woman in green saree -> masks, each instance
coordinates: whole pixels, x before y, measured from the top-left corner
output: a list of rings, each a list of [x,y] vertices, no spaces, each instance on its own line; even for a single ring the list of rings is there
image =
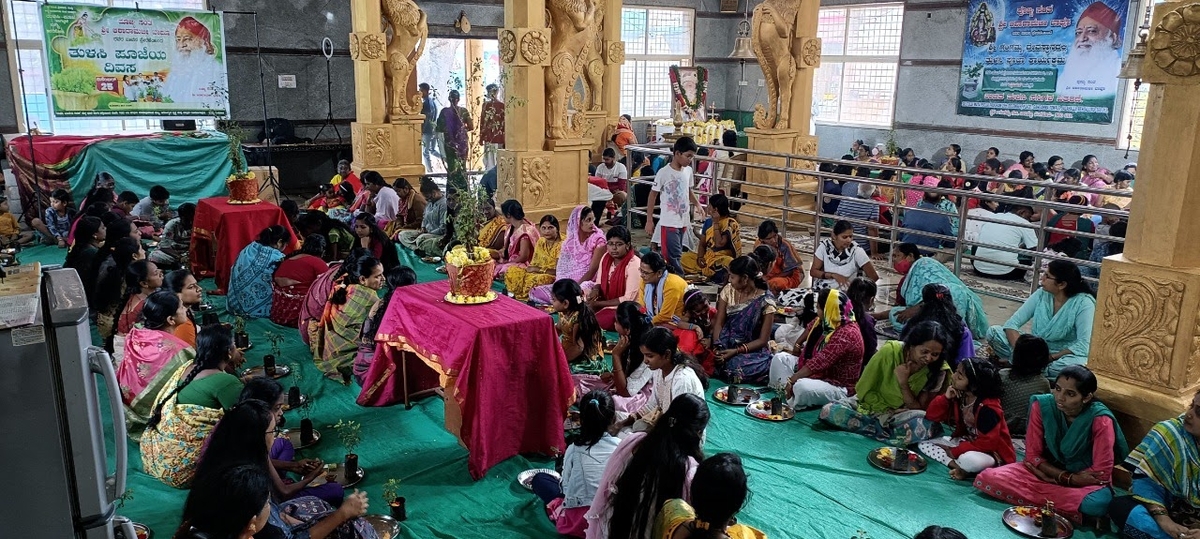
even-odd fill
[[[384,270],[380,261],[368,255],[343,265],[339,276],[334,279],[335,284],[324,309],[320,322],[310,326],[310,339],[314,361],[326,377],[348,384],[352,373],[352,366],[358,351],[360,333],[364,322],[368,319],[372,308],[379,300],[377,291],[382,287],[384,280]]]

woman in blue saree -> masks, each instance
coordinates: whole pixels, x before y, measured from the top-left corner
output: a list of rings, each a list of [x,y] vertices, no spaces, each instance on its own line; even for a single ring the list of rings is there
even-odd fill
[[[1096,301],[1088,284],[1083,280],[1078,266],[1066,258],[1051,261],[1041,278],[1041,285],[1003,326],[991,326],[987,333],[987,341],[993,353],[1004,361],[1010,361],[1013,347],[1025,324],[1032,321],[1029,333],[1045,340],[1050,348],[1052,363],[1047,367],[1046,374],[1047,379],[1055,379],[1063,368],[1069,365],[1086,365],[1089,351]]]
[[[767,379],[773,353],[769,346],[776,310],[775,302],[756,260],[748,256],[741,256],[731,262],[729,268],[729,282],[720,292],[712,331],[717,337],[713,347],[716,351],[719,373],[726,379],[738,379],[747,383],[759,383]]]
[[[1111,508],[1115,522],[1121,523],[1122,507],[1132,510],[1124,521],[1123,536],[1132,539],[1171,539],[1200,537],[1200,492],[1200,446],[1197,441],[1200,431],[1200,393],[1198,393],[1182,415],[1156,424],[1126,460],[1126,465],[1133,468],[1132,498],[1119,498],[1112,503]]]
[[[897,289],[897,307],[893,307],[887,313],[887,317],[896,331],[900,332],[909,319],[915,316],[921,307],[923,289],[929,284],[942,284],[949,290],[956,309],[973,336],[984,336],[988,329],[988,319],[983,307],[981,298],[976,294],[950,270],[933,258],[922,257],[917,246],[910,243],[903,243],[898,248],[894,268],[904,276]]]
[[[270,314],[273,297],[273,274],[277,266],[285,256],[282,251],[290,238],[288,230],[279,225],[274,225],[263,230],[256,241],[246,246],[238,256],[233,266],[227,292],[227,309],[235,315],[256,318],[267,318]]]

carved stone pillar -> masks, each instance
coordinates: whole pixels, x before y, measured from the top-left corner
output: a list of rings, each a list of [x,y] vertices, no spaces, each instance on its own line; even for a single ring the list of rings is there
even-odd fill
[[[548,25],[546,0],[505,0],[505,27],[498,32],[499,49],[505,75],[506,114],[505,119],[506,150],[499,151],[497,200],[515,199],[521,202],[528,215],[552,214],[565,218],[575,206],[587,203],[586,177],[587,155],[593,141],[588,139],[548,140],[546,76],[552,60],[552,35]]]
[[[403,176],[415,178],[425,173],[421,157],[421,126],[425,116],[418,114],[390,114],[388,97],[389,87],[384,65],[388,62],[388,38],[384,31],[381,0],[351,0],[352,32],[349,37],[350,53],[354,62],[356,105],[356,120],[351,127],[353,161],[352,169],[360,173],[364,170],[375,170],[389,180]]]
[[[755,105],[755,127],[746,130],[750,149],[795,155],[816,156],[817,138],[809,133],[813,78],[820,61],[821,42],[816,36],[820,3],[795,0],[765,0],[754,9],[752,24],[752,44],[768,86],[768,103]],[[793,173],[790,178],[779,172],[749,169],[746,178],[747,182],[771,187],[743,186],[750,200],[790,208],[814,209],[816,203],[811,197],[799,194],[784,195],[781,190],[786,185],[794,190],[815,191],[817,178]],[[783,210],[750,205],[747,211],[776,219],[782,218]],[[750,155],[750,163],[788,166],[788,159]],[[813,162],[792,158],[790,168],[815,169]],[[793,213],[786,216],[789,223],[811,222],[810,218]],[[744,224],[755,224],[758,219],[746,218]]]
[[[1200,222],[1193,218],[1200,196],[1200,99],[1195,98],[1200,79],[1200,53],[1185,44],[1200,41],[1200,3],[1170,1],[1155,5],[1146,58],[1142,61],[1143,82],[1150,84],[1139,165],[1138,189],[1131,206],[1130,224],[1124,254],[1104,259],[1088,367],[1100,377],[1100,397],[1115,411],[1128,437],[1136,443],[1152,424],[1182,412],[1200,385],[1200,250],[1194,243],[1200,235]]]

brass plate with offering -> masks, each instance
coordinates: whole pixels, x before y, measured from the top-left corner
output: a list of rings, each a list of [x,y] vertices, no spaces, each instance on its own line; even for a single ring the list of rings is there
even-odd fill
[[[517,477],[517,482],[523,487],[528,490],[532,490],[532,483],[533,477],[540,473],[545,473],[557,479],[561,479],[560,474],[554,470],[542,468],[533,468],[520,473]]]
[[[869,463],[877,468],[890,473],[904,475],[918,474],[925,471],[928,464],[926,459],[917,452],[897,447],[880,447],[869,452],[867,458]]]
[[[749,387],[737,386],[737,391],[733,399],[729,399],[729,385],[716,390],[713,396],[716,401],[723,404],[732,405],[746,405],[753,401],[761,400],[761,392]]]
[[[277,365],[275,369],[275,373],[271,378],[278,379],[291,375],[291,368],[286,365]],[[265,375],[265,366],[257,366],[246,369],[243,373],[243,376],[256,377]]]
[[[790,420],[794,417],[795,413],[793,409],[784,402],[781,406],[781,414],[772,414],[772,407],[770,399],[759,399],[751,402],[745,407],[745,413],[751,417],[762,420],[778,422]]]
[[[707,278],[705,276],[698,274],[690,274],[684,276],[685,281],[689,284],[695,285],[707,282]]]
[[[352,478],[348,480],[345,474],[346,468],[338,463],[330,463],[325,465],[325,473],[312,481],[309,486],[313,487],[323,485],[327,483],[334,482],[341,484],[343,487],[348,488],[357,484],[365,478],[365,471],[362,467],[358,467],[356,477]]]
[[[299,399],[299,403],[296,408],[302,407],[308,403],[309,398],[305,394],[301,394]],[[285,401],[282,407],[283,411],[288,411],[292,409],[288,402]]]
[[[421,258],[421,261],[427,263],[432,264],[436,264],[441,262],[441,257],[431,256],[429,257],[425,257]]]
[[[307,444],[302,443],[300,429],[292,429],[294,430],[285,429],[281,434],[287,437],[295,449],[301,449],[313,446],[321,440],[321,433],[315,429],[313,431],[313,439]]]
[[[401,524],[389,515],[372,514],[360,517],[372,525],[380,539],[394,539],[400,536]]]
[[[1043,508],[1032,506],[1014,506],[1005,510],[1002,515],[1002,519],[1005,525],[1014,532],[1027,537],[1046,539],[1063,539],[1073,537],[1073,524],[1066,518],[1054,513],[1054,517],[1057,522],[1056,527],[1057,535],[1043,535]]]
[[[448,292],[444,298],[446,302],[458,305],[473,305],[489,303],[499,298],[498,294],[490,289],[484,297],[454,295],[452,292]]]
[[[154,535],[151,529],[143,523],[131,522],[133,528],[136,535],[136,539],[152,539]],[[117,539],[126,539],[125,536],[124,527],[118,524],[119,525],[114,526],[114,537]]]

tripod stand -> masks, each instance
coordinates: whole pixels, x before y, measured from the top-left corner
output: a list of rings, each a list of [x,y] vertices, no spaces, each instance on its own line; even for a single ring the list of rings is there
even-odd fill
[[[259,195],[269,188],[274,188],[277,198],[282,198],[284,194],[279,181],[275,174],[273,164],[273,153],[272,130],[267,108],[265,74],[262,57],[260,32],[257,20],[257,11],[224,11],[223,14],[252,15],[256,44],[256,58],[258,63],[260,78],[260,92],[263,109],[264,125],[264,132],[266,136],[267,178],[259,189]]]
[[[313,138],[314,141],[319,140],[320,135],[327,126],[332,127],[337,137],[340,146],[343,141],[334,119],[332,107],[332,88],[331,59],[334,53],[334,48],[333,43],[330,38],[326,37],[322,43],[322,52],[326,59],[327,73],[327,91],[328,113],[327,118]]]

